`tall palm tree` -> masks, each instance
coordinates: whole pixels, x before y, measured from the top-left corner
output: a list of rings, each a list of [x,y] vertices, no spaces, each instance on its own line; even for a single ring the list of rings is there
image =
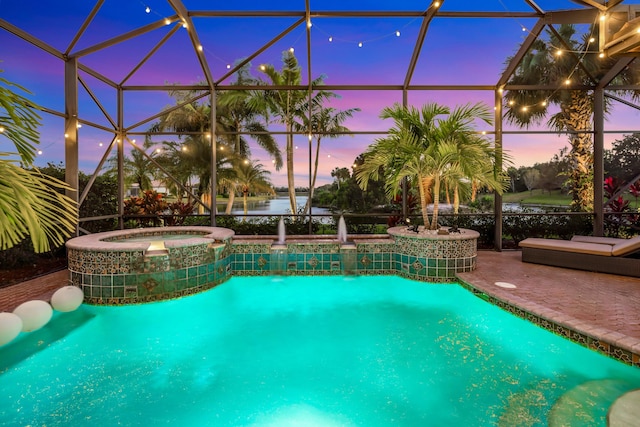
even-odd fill
[[[323,137],[337,138],[350,130],[341,124],[349,118],[356,112],[360,112],[360,108],[353,108],[341,111],[336,110],[335,108],[318,105],[312,113],[310,122],[308,116],[304,115],[301,123],[295,123],[294,128],[298,131],[303,132],[311,130],[314,139],[316,143],[314,165],[309,193],[303,212],[304,215],[308,212],[313,198],[319,163],[321,141]],[[320,95],[325,98],[336,97],[338,96],[325,90],[326,94]]]
[[[76,202],[60,192],[70,189],[65,183],[49,176],[45,176],[36,169],[24,169],[33,165],[36,151],[35,147],[39,142],[40,117],[36,112],[37,106],[17,91],[29,92],[25,89],[0,77],[0,141],[6,137],[14,146],[17,151],[0,153],[0,250],[8,249],[30,236],[35,252],[47,252],[52,245],[59,246],[63,244],[65,239],[73,234],[76,228],[78,212]]]
[[[269,180],[268,176],[270,172],[263,169],[263,165],[258,163],[257,161],[251,161],[248,159],[244,159],[238,163],[234,169],[236,177],[234,179],[243,195],[243,204],[245,217],[248,212],[248,197],[249,193],[256,193],[261,192],[274,194],[275,192]]]
[[[282,154],[273,136],[267,132],[267,127],[262,119],[266,119],[268,113],[263,105],[249,102],[252,92],[245,90],[227,90],[220,92],[218,99],[218,114],[221,120],[228,123],[227,127],[232,131],[237,132],[232,138],[233,142],[231,146],[235,154],[242,157],[250,157],[250,152],[246,141],[240,132],[249,132],[250,136],[270,155],[277,171],[281,169],[283,165]],[[265,83],[250,74],[250,63],[247,63],[236,72],[236,79],[230,86],[260,85]]]
[[[395,124],[389,131],[387,137],[377,139],[364,154],[364,162],[356,170],[356,177],[362,188],[366,190],[369,180],[380,178],[380,172],[384,170],[387,194],[391,196],[398,193],[402,182],[406,178],[418,187],[424,225],[426,229],[438,229],[438,210],[441,187],[444,182],[460,182],[464,179],[481,179],[490,187],[501,192],[502,184],[497,180],[491,180],[485,172],[494,166],[488,156],[466,158],[471,154],[468,146],[478,144],[482,148],[474,148],[475,154],[484,153],[486,141],[476,134],[474,127],[475,120],[491,123],[492,114],[488,108],[480,103],[473,105],[468,104],[451,110],[447,107],[432,103],[424,105],[420,110],[413,107],[406,108],[398,104],[385,108],[381,114],[381,118],[392,118]],[[434,204],[432,219],[429,220],[427,207],[430,202]]]
[[[537,39],[526,54],[508,83],[510,85],[540,85],[557,87],[557,90],[510,90],[505,93],[506,108],[504,114],[509,123],[524,127],[539,123],[550,114],[547,124],[557,132],[568,132],[571,149],[569,156],[571,167],[569,178],[572,195],[572,208],[578,211],[591,211],[593,207],[593,140],[591,135],[593,108],[593,92],[582,89],[571,90],[572,85],[596,86],[599,78],[604,76],[614,63],[613,59],[599,57],[597,44],[590,42],[590,34],[586,34],[581,40],[575,40],[576,28],[569,24],[563,24],[555,31],[547,30],[547,40]],[[634,61],[616,77],[616,82],[623,85],[632,82],[638,75],[638,67]],[[580,55],[558,54],[563,50],[585,53]],[[548,108],[552,105],[560,107],[551,114]],[[626,92],[637,99],[640,93],[631,91]],[[609,103],[605,98],[605,110],[609,109]],[[590,33],[597,34],[597,26]],[[582,62],[582,67],[578,66],[578,61]]]
[[[248,101],[252,108],[266,109],[277,122],[285,127],[286,137],[286,147],[285,145],[288,190],[290,202],[290,209],[294,215],[297,211],[297,204],[295,196],[294,163],[294,143],[293,132],[295,123],[300,121],[306,111],[308,111],[309,95],[307,90],[267,90],[254,92]],[[282,70],[278,72],[273,65],[261,65],[261,70],[269,79],[269,83],[275,86],[301,86],[301,71],[297,59],[291,51],[284,51],[282,59]],[[312,102],[321,102],[327,92],[318,91]],[[324,75],[311,81],[312,86],[321,85],[324,79]]]

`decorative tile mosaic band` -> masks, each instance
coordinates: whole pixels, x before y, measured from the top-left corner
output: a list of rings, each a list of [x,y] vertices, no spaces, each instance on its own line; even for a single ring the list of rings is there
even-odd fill
[[[451,282],[456,280],[455,271],[469,271],[475,268],[477,233],[450,238],[396,234],[391,237],[359,238],[343,244],[333,238],[293,239],[282,244],[275,244],[272,239],[256,238],[240,238],[232,241],[233,231],[214,227],[169,227],[161,230],[141,229],[107,233],[107,237],[93,236],[88,244],[72,239],[68,245],[69,269],[72,283],[84,289],[86,302],[96,304],[120,304],[153,301],[181,296],[210,288],[228,279],[231,275],[250,276],[279,274],[290,275],[398,274],[411,279],[432,282]],[[157,244],[156,239],[166,239]],[[172,238],[174,233],[181,238]]]

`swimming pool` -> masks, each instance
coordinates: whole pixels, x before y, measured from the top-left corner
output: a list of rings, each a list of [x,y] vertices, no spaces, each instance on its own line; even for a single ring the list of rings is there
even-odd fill
[[[234,277],[212,290],[180,299],[142,305],[118,307],[83,306],[74,313],[59,313],[43,330],[23,335],[0,350],[0,389],[4,395],[0,411],[0,425],[61,425],[300,426],[465,426],[562,425],[569,417],[575,425],[604,425],[607,407],[624,392],[640,387],[640,371],[565,340],[484,302],[456,284],[423,284],[394,276],[343,277]]]

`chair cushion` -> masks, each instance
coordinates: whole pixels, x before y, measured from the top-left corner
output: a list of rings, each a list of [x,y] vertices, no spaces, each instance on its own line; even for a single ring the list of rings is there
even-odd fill
[[[588,236],[578,235],[574,235],[571,240],[572,241],[582,242],[589,243],[596,243],[601,244],[614,245],[625,242],[627,239],[616,238],[608,237]]]
[[[612,256],[622,256],[630,254],[640,250],[640,236],[636,236],[629,239],[625,239],[625,241],[617,244],[612,247]]]
[[[606,256],[611,256],[613,246],[606,244],[590,243],[556,239],[532,238],[527,238],[519,243],[519,246],[526,248],[533,248],[569,252],[590,254]]]

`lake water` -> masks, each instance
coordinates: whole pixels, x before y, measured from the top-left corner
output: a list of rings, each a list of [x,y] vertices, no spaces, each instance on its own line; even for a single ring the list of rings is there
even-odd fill
[[[248,202],[248,214],[269,216],[274,215],[286,215],[291,213],[289,200],[288,196],[279,196],[272,199]],[[232,210],[232,214],[239,215],[244,215],[244,206],[241,197],[235,199]],[[317,215],[332,214],[329,210],[325,208],[316,207],[312,207],[312,214]],[[298,208],[304,207],[307,201],[307,196],[297,196],[296,199]],[[224,213],[226,205],[218,204],[218,213]]]

